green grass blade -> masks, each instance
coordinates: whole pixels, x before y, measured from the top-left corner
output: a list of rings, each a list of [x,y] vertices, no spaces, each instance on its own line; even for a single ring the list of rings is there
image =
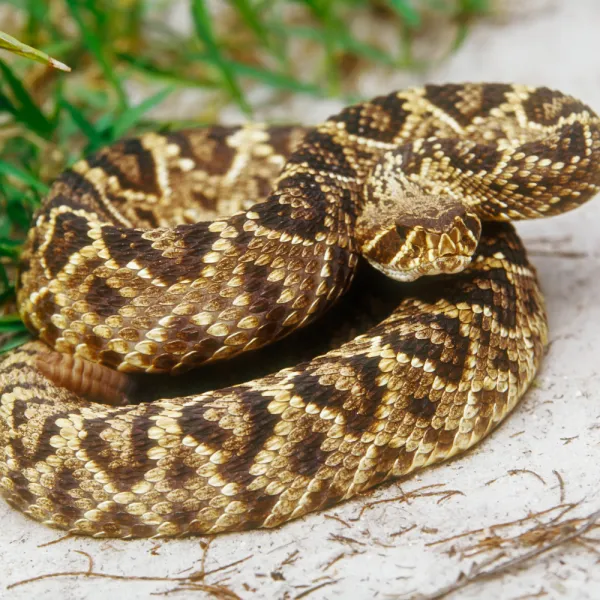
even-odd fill
[[[6,212],[3,213],[2,209],[4,208],[4,201],[0,205],[0,239],[7,238],[10,234],[12,227],[11,220]],[[0,262],[0,283],[2,283],[2,278],[3,268]]]
[[[22,345],[31,339],[31,334],[27,332],[25,333],[19,334],[12,337],[3,344],[0,348],[0,354],[5,353],[17,347]]]
[[[39,135],[47,139],[53,130],[53,125],[38,107],[23,85],[15,75],[7,64],[0,60],[0,70],[3,80],[10,89],[15,99],[19,105],[16,117]]]
[[[469,14],[473,15],[478,14],[484,14],[490,11],[490,0],[459,0],[459,11],[464,14]]]
[[[0,288],[3,290],[0,297],[5,295],[9,291],[11,291],[11,287],[9,279],[4,265],[0,262]]]
[[[66,100],[61,98],[60,104],[69,114],[76,125],[88,139],[90,143],[94,143],[100,139],[102,135],[94,126],[83,114],[78,108]]]
[[[0,48],[7,50],[13,53],[35,61],[41,63],[46,64],[52,67],[60,70],[70,72],[71,68],[63,63],[51,57],[43,52],[25,44],[5,33],[0,31]]]
[[[13,286],[7,285],[5,291],[4,290],[1,294],[0,292],[0,306],[3,306],[2,305],[10,300],[14,299],[15,295],[15,289]],[[3,276],[6,277],[6,274]],[[2,269],[4,269],[3,266]]]
[[[211,19],[207,10],[204,0],[192,0],[192,15],[197,35],[203,44],[206,50],[206,57],[208,62],[213,64],[216,69],[220,72],[223,82],[232,97],[246,114],[251,114],[251,109],[245,98],[242,90],[237,81],[234,73],[231,67],[221,54],[219,45],[215,39],[212,29]]]
[[[14,323],[7,323],[5,324],[0,321],[0,335],[13,334],[22,333],[26,333],[27,329],[21,320],[19,318],[19,321]]]
[[[371,45],[358,40],[345,31],[339,30],[336,34],[335,44],[341,49],[348,51],[372,61],[391,66],[397,65],[397,60],[383,51]],[[319,29],[306,26],[300,26],[286,27],[275,24],[272,26],[280,33],[289,37],[292,36],[315,41],[324,44],[326,43],[326,33]]]
[[[0,174],[16,178],[27,185],[31,187],[41,194],[46,194],[49,189],[47,185],[37,179],[32,175],[24,171],[5,161],[0,160]]]
[[[229,59],[224,59],[227,65],[237,77],[244,77],[265,83],[275,89],[291,92],[306,93],[316,95],[320,94],[321,90],[317,85],[303,82],[285,74],[264,68],[246,64],[241,62]],[[203,53],[191,55],[200,60],[207,60],[207,55]]]
[[[20,316],[16,313],[9,315],[1,315],[0,318],[0,328],[1,328],[8,324],[9,325],[17,323],[23,324],[22,323]]]
[[[280,45],[275,43],[269,32],[269,28],[264,25],[264,20],[261,16],[259,9],[256,8],[251,0],[230,0],[232,5],[235,7],[240,17],[254,34],[263,47],[268,50],[271,54],[275,56],[281,65],[285,64],[285,57]]]
[[[112,127],[112,138],[117,139],[124,135],[130,128],[137,124],[142,116],[150,110],[161,103],[174,91],[174,87],[167,87],[143,101],[139,104],[130,108],[120,115],[120,116],[114,123]]]
[[[369,44],[360,41],[345,32],[339,32],[338,43],[340,47],[357,55],[372,61],[390,66],[395,66],[397,62],[394,58],[383,51]]]
[[[404,25],[412,29],[418,29],[421,25],[421,17],[418,11],[415,9],[411,0],[388,0],[391,7],[401,19]]]
[[[277,33],[289,37],[297,37],[321,43],[324,43],[325,37],[324,32],[319,29],[307,26],[298,25],[294,26],[288,26],[284,24],[275,23],[271,26],[277,30]]]
[[[11,286],[7,276],[3,265],[0,265],[0,270],[3,274],[2,277],[2,281],[4,286],[4,290],[0,294],[0,306],[3,306],[5,303],[15,299],[15,290],[14,286]]]
[[[170,70],[160,67],[154,64],[149,60],[126,53],[117,53],[116,55],[119,60],[125,62],[135,70],[156,80],[160,80],[171,84],[207,88],[217,88],[221,85],[218,79],[200,79],[196,77],[192,77],[180,72],[176,69]]]
[[[337,56],[337,52],[340,48],[339,41],[339,32],[345,30],[338,23],[332,10],[334,4],[325,0],[302,0],[317,22],[321,24],[322,42],[325,53],[325,60],[327,73],[328,91],[330,95],[338,95],[341,89],[341,77],[338,67]]]
[[[128,105],[127,97],[122,85],[114,69],[104,51],[104,45],[100,39],[96,34],[86,23],[78,5],[77,0],[65,0],[70,13],[75,21],[86,46],[98,63],[106,80],[111,84],[116,93],[120,105],[122,109],[126,109]]]
[[[228,63],[238,76],[245,76],[250,78],[267,84],[274,89],[280,89],[286,91],[312,94],[317,95],[320,93],[320,88],[316,85],[303,82],[281,73],[268,70],[264,68],[252,66],[236,61],[229,60]]]
[[[27,329],[21,319],[19,315],[15,313],[15,314],[0,316],[0,334],[13,333],[26,333]]]
[[[10,259],[15,260],[20,256],[22,242],[8,239],[0,240],[0,256],[6,257]]]
[[[14,226],[24,231],[28,228],[30,223],[32,214],[33,212],[31,204],[29,200],[25,198],[21,200],[13,199],[7,203],[7,212],[11,222]]]
[[[18,110],[7,96],[0,91],[0,111],[5,111],[11,113],[16,119],[20,115]]]

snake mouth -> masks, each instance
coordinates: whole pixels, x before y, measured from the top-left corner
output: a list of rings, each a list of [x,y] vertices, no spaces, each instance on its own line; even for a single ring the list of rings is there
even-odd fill
[[[411,282],[423,277],[444,274],[454,274],[463,271],[471,261],[472,255],[453,255],[451,256],[439,257],[432,261],[422,263],[414,267],[406,269],[398,269],[391,265],[383,265],[367,258],[369,262],[373,267],[392,279],[399,282]]]

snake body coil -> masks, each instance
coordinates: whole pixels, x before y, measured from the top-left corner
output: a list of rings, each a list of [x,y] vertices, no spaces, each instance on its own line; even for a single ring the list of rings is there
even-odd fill
[[[547,338],[546,316],[534,271],[509,221],[555,215],[577,207],[595,194],[600,184],[600,132],[596,115],[576,99],[547,89],[505,84],[436,85],[396,93],[348,108],[315,128],[215,127],[123,141],[79,163],[57,180],[35,219],[21,264],[18,298],[22,318],[39,337],[0,360],[0,488],[10,503],[40,521],[81,534],[122,537],[170,536],[270,527],[348,498],[380,482],[448,458],[478,442],[511,411],[534,378]],[[127,389],[127,372],[178,373],[264,346],[315,320],[343,294],[353,278],[360,252],[381,271],[403,281],[446,272],[403,299],[386,319],[347,343],[316,358],[250,382],[206,393],[120,406],[106,404]],[[92,395],[104,403],[84,401],[78,394]]]

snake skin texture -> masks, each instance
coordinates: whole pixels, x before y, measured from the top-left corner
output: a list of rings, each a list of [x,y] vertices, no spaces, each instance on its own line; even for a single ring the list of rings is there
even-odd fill
[[[545,88],[490,83],[431,86],[392,93],[348,108],[315,128],[250,126],[207,128],[128,139],[76,164],[56,181],[33,222],[20,268],[18,300],[22,317],[38,338],[0,359],[0,490],[12,505],[41,522],[80,534],[126,538],[202,534],[274,526],[354,496],[379,483],[451,457],[478,442],[514,408],[534,378],[547,341],[546,315],[534,270],[510,221],[556,215],[580,206],[597,192],[600,181],[600,132],[595,112],[574,98]],[[411,275],[444,272],[414,284],[399,284],[387,295],[388,316],[341,346],[277,372],[213,391],[132,402],[127,385],[137,377],[205,373],[207,368],[284,338],[293,346],[295,331],[315,321],[348,290],[359,263],[359,250],[382,271],[400,266]],[[122,394],[131,402],[110,406],[112,396]]]

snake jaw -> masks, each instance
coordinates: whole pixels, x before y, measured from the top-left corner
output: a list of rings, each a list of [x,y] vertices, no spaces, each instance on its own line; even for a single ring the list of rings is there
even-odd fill
[[[389,266],[381,264],[367,258],[368,262],[376,269],[388,277],[396,281],[406,283],[414,281],[425,276],[431,276],[443,274],[454,274],[462,271],[471,263],[472,256],[456,255],[458,256],[441,257],[431,262],[423,262],[412,268],[400,270],[394,266]]]

